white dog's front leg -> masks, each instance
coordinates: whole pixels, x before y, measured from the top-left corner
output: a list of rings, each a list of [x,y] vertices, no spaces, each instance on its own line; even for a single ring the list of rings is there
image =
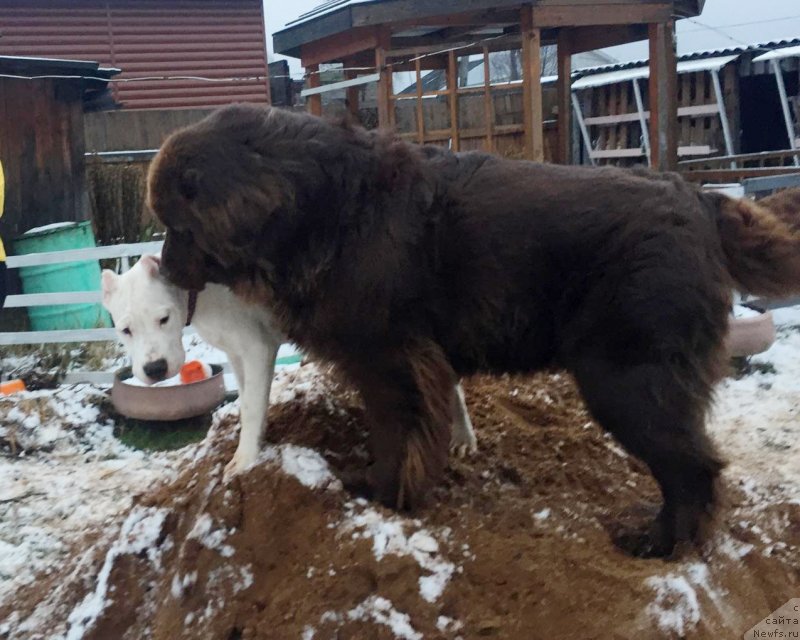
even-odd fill
[[[465,401],[463,389],[460,383],[456,385],[454,397],[454,421],[452,427],[452,433],[450,447],[451,451],[458,457],[464,457],[465,455],[477,452],[477,441]]]
[[[269,406],[269,398],[277,354],[280,343],[266,339],[263,345],[251,344],[246,352],[241,355],[241,374],[236,373],[240,384],[240,420],[241,426],[238,446],[233,457],[226,467],[224,476],[226,480],[243,471],[257,459],[266,425]]]

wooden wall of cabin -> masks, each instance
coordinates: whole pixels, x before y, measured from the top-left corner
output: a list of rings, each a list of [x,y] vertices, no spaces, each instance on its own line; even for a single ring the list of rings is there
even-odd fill
[[[12,239],[31,228],[60,221],[81,220],[89,218],[85,183],[84,128],[82,104],[83,82],[71,80],[25,80],[0,78],[0,158],[3,164],[6,182],[5,212],[0,221],[0,229],[8,251],[13,251]]]

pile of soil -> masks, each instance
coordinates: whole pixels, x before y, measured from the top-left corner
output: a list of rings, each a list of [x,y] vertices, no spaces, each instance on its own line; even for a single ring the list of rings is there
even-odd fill
[[[533,376],[478,377],[465,381],[466,398],[479,440],[479,452],[464,459],[453,459],[445,480],[433,493],[430,506],[408,518],[348,494],[338,479],[368,463],[363,408],[354,392],[328,379],[271,408],[267,444],[261,462],[229,484],[222,483],[222,470],[235,449],[238,415],[223,416],[176,479],[141,496],[116,539],[106,543],[65,599],[70,614],[68,638],[271,640],[293,639],[618,638],[735,638],[800,592],[800,504],[774,496],[768,500],[747,489],[746,479],[726,478],[726,503],[703,550],[686,550],[678,560],[633,559],[613,542],[621,533],[645,529],[660,506],[660,495],[645,466],[627,454],[590,419],[569,375],[550,373]],[[33,590],[17,599],[18,612],[33,607],[37,594]],[[64,620],[55,619],[52,632],[63,631]]]

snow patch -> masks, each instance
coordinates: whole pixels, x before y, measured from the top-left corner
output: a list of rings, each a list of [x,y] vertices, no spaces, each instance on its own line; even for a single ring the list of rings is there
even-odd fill
[[[69,628],[66,638],[70,640],[80,640],[110,603],[108,596],[110,574],[117,559],[124,555],[135,555],[144,553],[149,561],[159,569],[162,549],[157,546],[168,511],[152,507],[141,507],[137,506],[131,512],[123,524],[119,536],[106,555],[104,563],[98,575],[95,590],[87,595],[68,617]]]
[[[439,543],[427,529],[421,529],[407,536],[406,529],[410,523],[398,517],[387,517],[369,506],[358,512],[357,508],[364,505],[357,501],[345,503],[346,517],[341,529],[347,533],[353,532],[355,538],[373,539],[373,555],[379,561],[388,554],[403,556],[412,556],[419,566],[430,573],[419,578],[419,591],[424,600],[432,603],[439,599],[456,569],[455,565],[439,555]]]

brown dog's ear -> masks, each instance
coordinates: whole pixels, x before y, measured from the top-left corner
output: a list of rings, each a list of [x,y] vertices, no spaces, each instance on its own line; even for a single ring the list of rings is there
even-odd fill
[[[186,169],[182,174],[179,181],[178,188],[181,195],[188,201],[193,201],[199,193],[201,181],[201,175],[199,170],[195,169]]]

